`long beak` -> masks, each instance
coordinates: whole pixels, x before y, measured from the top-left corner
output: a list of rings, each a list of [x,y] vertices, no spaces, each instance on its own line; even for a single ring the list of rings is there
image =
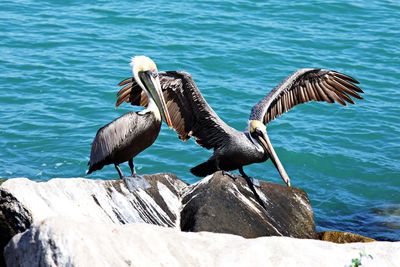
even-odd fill
[[[263,134],[258,137],[259,140],[261,144],[264,148],[270,154],[270,158],[280,174],[281,177],[286,184],[286,185],[290,187],[290,179],[279,159],[269,139],[268,135],[263,133]]]
[[[144,72],[139,73],[141,79],[144,83],[146,88],[156,104],[160,111],[160,113],[163,119],[171,129],[172,123],[163,94],[158,75],[154,78],[151,71],[146,71]]]

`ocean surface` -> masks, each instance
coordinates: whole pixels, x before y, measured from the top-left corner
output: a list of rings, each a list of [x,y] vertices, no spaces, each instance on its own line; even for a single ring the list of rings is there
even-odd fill
[[[315,102],[296,107],[268,125],[269,136],[294,185],[305,190],[312,202],[318,229],[350,231],[384,240],[400,240],[400,5],[398,1],[307,1],[300,3],[277,1],[197,1],[193,3],[157,0],[148,2],[118,1],[13,1],[1,0],[0,12],[0,178],[27,177],[40,181],[56,177],[85,177],[91,143],[98,128],[134,108],[125,104],[115,110],[117,83],[131,74],[129,63],[132,55],[148,55],[157,62],[159,70],[184,70],[191,73],[205,98],[222,119],[237,129],[245,129],[251,107],[294,70],[306,67],[328,68],[343,72],[359,80],[366,99],[348,107]],[[212,153],[196,145],[193,141],[181,142],[173,131],[164,126],[154,145],[134,159],[139,173],[173,172],[189,183],[199,181],[188,170],[208,157]],[[275,167],[269,161],[244,168],[251,176],[283,184]],[[93,179],[111,179],[119,177],[112,165],[87,177]]]

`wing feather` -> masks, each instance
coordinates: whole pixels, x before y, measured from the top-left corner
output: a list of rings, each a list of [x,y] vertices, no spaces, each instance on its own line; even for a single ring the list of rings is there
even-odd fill
[[[262,121],[266,124],[282,114],[288,111],[296,105],[312,101],[321,101],[331,103],[337,102],[342,105],[346,105],[347,103],[354,104],[353,98],[362,99],[359,93],[364,93],[357,85],[358,81],[351,77],[345,74],[330,70],[320,69],[300,69],[289,76],[280,84],[276,87],[264,98],[252,108],[250,120],[258,120]]]
[[[208,149],[214,148],[223,145],[223,141],[230,136],[230,133],[235,130],[230,127],[222,120],[219,117],[209,105],[201,94],[190,74],[179,71],[170,71],[166,72],[159,72],[160,82],[171,119],[173,127],[181,140],[186,140],[192,137],[195,139],[196,143]],[[120,85],[125,85],[132,89],[127,97],[126,92],[130,91],[124,87],[118,94],[117,106],[124,102],[129,102],[133,105],[141,105],[143,101],[137,101],[138,98],[142,99],[142,89],[135,89],[136,83],[133,78],[128,78],[121,82]]]

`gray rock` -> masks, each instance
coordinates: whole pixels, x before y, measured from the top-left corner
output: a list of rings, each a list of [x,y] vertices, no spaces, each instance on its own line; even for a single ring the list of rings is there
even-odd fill
[[[122,225],[91,221],[79,222],[65,218],[51,218],[35,224],[27,231],[14,237],[5,249],[5,257],[8,266],[32,267],[41,266],[73,266],[77,267],[96,266],[132,266],[137,267],[146,266],[195,266],[199,267],[206,266],[277,266],[292,266],[323,267],[351,266],[352,259],[359,259],[363,267],[374,266],[397,266],[400,253],[400,242],[383,242],[340,244],[315,240],[298,239],[285,237],[263,237],[255,239],[247,239],[234,235],[204,232],[198,233],[189,233],[181,232],[176,229],[146,224],[136,224]]]
[[[40,221],[46,218],[56,216],[64,216],[79,219],[93,219],[100,221],[123,224],[141,222],[174,227],[179,216],[179,210],[180,203],[179,192],[187,185],[172,174],[157,174],[153,175],[143,175],[150,185],[148,189],[129,190],[122,180],[98,180],[79,178],[61,179],[57,178],[44,182],[35,182],[25,178],[9,179],[0,186],[0,194],[10,196],[13,200],[0,205],[0,212],[8,211],[25,216],[20,210],[25,210],[31,215],[30,222]]]
[[[32,217],[28,210],[22,205],[18,201],[13,195],[8,192],[0,190],[0,249],[4,248],[11,238],[18,233],[25,231],[31,225]],[[4,260],[1,254],[0,261],[0,266],[5,266]]]
[[[271,241],[275,245],[285,245],[297,252],[302,246],[298,243],[294,246],[288,241],[275,241],[279,239],[266,239],[260,243],[244,241],[240,236],[250,238],[266,236],[287,236],[301,238],[317,238],[311,205],[304,191],[276,184],[261,182],[255,194],[242,177],[235,180],[219,172],[189,186],[172,174],[143,175],[144,180],[96,180],[79,178],[63,179],[53,179],[47,182],[35,182],[24,178],[10,179],[0,185],[0,235],[3,246],[14,236],[4,253],[10,266],[123,266],[212,266],[224,264],[230,266],[263,265],[267,262],[276,263],[274,254],[267,257],[261,256],[268,253],[266,244]],[[194,232],[204,231],[234,234],[239,236],[185,233],[178,230]],[[143,226],[143,223],[162,226],[166,229]],[[281,261],[294,265],[298,265],[293,256],[291,261]],[[259,254],[253,262],[251,255],[258,251]],[[265,246],[261,252],[257,245]],[[288,256],[286,251],[278,251],[284,255]],[[304,243],[311,244],[311,248],[315,249],[314,243]],[[230,256],[219,256],[223,252]],[[214,240],[221,242],[214,246]],[[229,240],[239,248],[230,245]],[[278,262],[277,266],[287,266]],[[254,248],[249,250],[247,246]]]
[[[306,193],[302,190],[295,188],[290,188],[283,185],[261,182],[260,187],[255,189],[260,199],[258,200],[243,178],[239,177],[234,181],[231,177],[222,175],[220,171],[208,177],[196,184],[189,186],[182,197],[181,228],[184,231],[196,232],[205,231],[234,234],[249,238],[264,236],[288,236],[300,238],[317,238],[316,234],[312,208]]]
[[[0,244],[2,249],[12,236],[27,229],[33,223],[39,222],[47,218],[59,216],[84,221],[94,221],[106,223],[124,224],[131,223],[147,223],[170,227],[179,227],[180,209],[180,201],[179,192],[187,185],[172,174],[143,175],[151,187],[145,190],[138,188],[129,190],[122,180],[97,180],[80,178],[60,179],[52,179],[47,182],[36,182],[23,178],[9,179],[0,185]]]

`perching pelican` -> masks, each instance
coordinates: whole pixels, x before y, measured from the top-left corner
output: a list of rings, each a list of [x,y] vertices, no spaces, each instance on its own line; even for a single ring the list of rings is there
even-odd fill
[[[113,163],[121,179],[123,178],[123,174],[118,164],[128,161],[132,176],[137,176],[133,162],[134,157],[154,143],[159,133],[161,125],[161,116],[170,126],[171,122],[161,88],[156,65],[150,58],[143,56],[132,57],[131,66],[134,77],[132,78],[146,96],[148,100],[147,108],[139,112],[130,112],[118,118],[110,123],[99,129],[92,144],[90,158],[88,163],[89,167],[88,174],[101,169],[106,165]]]
[[[270,158],[286,184],[290,187],[290,180],[275,151],[268,137],[266,125],[275,118],[298,104],[313,101],[324,101],[330,103],[337,102],[345,106],[346,102],[354,104],[350,96],[359,99],[363,98],[357,93],[364,93],[361,89],[355,85],[359,82],[347,75],[331,70],[309,68],[298,70],[288,77],[252,108],[247,128],[243,133],[229,126],[215,113],[202,96],[190,75],[184,72],[175,71],[159,72],[161,86],[167,103],[167,107],[172,121],[172,125],[182,140],[186,140],[193,136],[199,145],[208,149],[214,148],[214,154],[205,162],[191,169],[194,175],[202,177],[213,173],[218,170],[229,171],[238,169],[242,176],[249,180],[242,167],[250,164],[263,162]],[[117,106],[125,101],[135,105],[145,105],[148,101],[146,96],[133,78],[128,78],[119,84],[120,86],[127,85],[118,92]]]

